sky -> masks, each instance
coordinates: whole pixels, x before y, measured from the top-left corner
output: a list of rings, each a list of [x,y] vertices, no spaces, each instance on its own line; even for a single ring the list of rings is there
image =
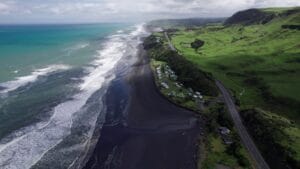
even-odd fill
[[[146,21],[155,19],[174,18],[209,17],[227,17],[240,10],[251,8],[278,7],[300,6],[300,0],[0,0],[0,23],[74,23],[97,22],[127,22]]]

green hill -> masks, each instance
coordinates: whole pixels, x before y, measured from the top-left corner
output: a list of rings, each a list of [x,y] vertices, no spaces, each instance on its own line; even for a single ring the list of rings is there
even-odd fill
[[[279,168],[288,163],[292,168],[296,166],[299,167],[300,155],[300,132],[299,128],[300,116],[300,23],[300,7],[294,8],[282,8],[252,9],[239,12],[226,20],[224,24],[218,24],[201,27],[191,30],[182,30],[171,34],[171,41],[180,53],[189,60],[197,64],[200,69],[212,73],[215,78],[220,80],[231,90],[238,101],[241,109],[246,115],[244,116],[245,120],[254,120],[256,125],[262,124],[254,128],[251,123],[247,123],[248,128],[252,134],[268,161],[273,163],[272,168]],[[191,44],[197,40],[204,41],[204,45],[198,49],[192,48]],[[261,133],[265,133],[265,137],[261,137]],[[276,150],[270,150],[276,147]],[[269,146],[265,144],[269,142]]]
[[[300,77],[300,34],[299,30],[283,28],[284,25],[300,25],[300,12],[289,15],[279,15],[265,24],[253,24],[249,25],[237,24],[226,26],[220,25],[203,27],[193,31],[182,31],[175,33],[172,37],[172,41],[177,49],[181,53],[188,59],[198,64],[201,68],[214,74],[217,78],[221,80],[230,88],[240,100],[243,108],[258,106],[262,106],[268,110],[275,110],[280,114],[293,119],[299,120],[300,100]],[[206,44],[197,50],[191,47],[191,43],[197,39],[202,39]],[[280,109],[274,104],[277,100],[280,104]],[[261,96],[264,89],[265,96]]]
[[[224,18],[191,18],[187,19],[168,19],[156,20],[152,21],[149,23],[147,24],[156,27],[161,27],[165,29],[167,29],[175,27],[189,27],[202,26],[208,24],[222,22],[226,19]]]

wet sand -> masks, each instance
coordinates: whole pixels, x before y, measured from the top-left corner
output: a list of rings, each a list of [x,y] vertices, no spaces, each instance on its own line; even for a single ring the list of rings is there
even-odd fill
[[[141,46],[138,55],[138,60],[132,67],[129,73],[125,77],[119,78],[113,82],[107,94],[106,100],[107,106],[107,113],[106,122],[101,131],[101,135],[92,156],[86,164],[85,169],[180,169],[196,169],[196,163],[197,141],[201,127],[201,122],[196,118],[194,113],[176,106],[163,97],[156,88],[151,70],[149,64],[149,60]]]

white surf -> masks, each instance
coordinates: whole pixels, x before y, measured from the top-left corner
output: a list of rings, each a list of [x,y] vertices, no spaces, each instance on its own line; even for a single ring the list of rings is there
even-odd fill
[[[38,162],[46,153],[57,145],[67,136],[71,133],[72,120],[72,116],[84,106],[91,95],[100,89],[106,84],[113,79],[111,77],[107,78],[108,73],[111,72],[124,55],[135,55],[137,51],[137,47],[141,42],[138,37],[147,33],[140,24],[136,29],[129,34],[119,34],[109,37],[109,40],[105,44],[102,50],[98,51],[95,61],[90,65],[92,66],[86,68],[88,75],[82,78],[82,82],[79,86],[80,92],[73,97],[73,99],[60,104],[53,109],[54,112],[51,118],[46,122],[41,122],[28,128],[31,128],[19,133],[24,133],[19,135],[9,142],[1,144],[0,141],[0,168],[7,169],[28,169]],[[25,84],[34,81],[38,76],[45,75],[45,72],[48,72],[54,68],[50,69],[36,71],[32,76],[17,80],[6,85],[9,87],[9,91],[13,90]],[[88,135],[91,139],[93,131],[90,131]],[[91,125],[95,125],[96,121],[90,121]],[[93,126],[90,130],[94,130]]]

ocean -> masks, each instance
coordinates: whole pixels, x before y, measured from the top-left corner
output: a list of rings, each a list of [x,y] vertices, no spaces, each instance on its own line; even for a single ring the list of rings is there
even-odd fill
[[[141,38],[148,35],[143,24],[138,25],[124,24],[92,24],[70,25],[0,25],[0,168],[7,169],[52,168],[58,169],[63,168],[75,168],[85,158],[93,145],[96,128],[101,130],[101,126],[105,121],[105,111],[104,96],[109,85],[118,75],[124,73],[133,62],[137,54],[138,46],[142,43]]]

